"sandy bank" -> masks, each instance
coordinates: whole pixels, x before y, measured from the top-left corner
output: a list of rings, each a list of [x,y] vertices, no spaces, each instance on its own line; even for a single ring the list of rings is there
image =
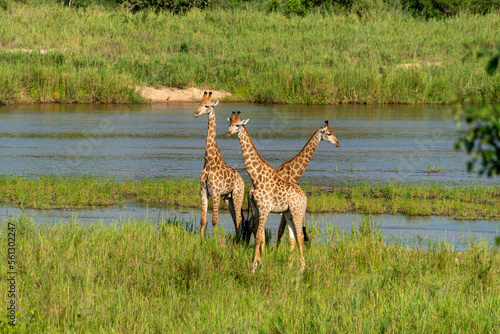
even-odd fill
[[[222,99],[228,96],[231,96],[231,93],[219,90],[208,89],[192,88],[183,89],[169,88],[164,88],[156,89],[151,87],[145,86],[137,86],[135,89],[145,98],[149,100],[153,103],[158,102],[186,102],[201,101],[204,91],[211,91],[213,94],[213,99]]]

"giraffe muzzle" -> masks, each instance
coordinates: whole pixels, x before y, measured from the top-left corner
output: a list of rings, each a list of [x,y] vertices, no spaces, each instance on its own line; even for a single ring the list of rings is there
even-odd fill
[[[231,133],[229,132],[226,133],[226,138],[229,138],[231,135]]]

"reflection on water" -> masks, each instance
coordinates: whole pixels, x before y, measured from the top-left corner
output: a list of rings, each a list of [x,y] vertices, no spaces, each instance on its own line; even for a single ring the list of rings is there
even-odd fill
[[[329,185],[364,182],[375,183],[389,181],[443,182],[450,184],[491,181],[464,172],[466,155],[453,149],[457,135],[450,108],[446,106],[371,106],[359,105],[323,106],[232,104],[222,102],[216,109],[218,128],[218,143],[226,162],[233,167],[244,168],[240,146],[236,136],[226,139],[224,134],[228,127],[226,119],[234,109],[242,112],[242,117],[251,119],[247,126],[261,155],[275,167],[291,158],[302,148],[314,131],[328,120],[341,144],[339,149],[326,142],[321,143],[301,181],[316,184]],[[85,174],[129,179],[181,177],[198,178],[204,163],[204,152],[207,124],[207,116],[196,119],[192,115],[198,103],[172,103],[149,105],[63,105],[59,104],[0,106],[0,174],[35,175],[55,173],[65,175]],[[428,167],[433,165],[444,171],[439,173],[427,173]],[[242,174],[248,183],[249,179],[243,170]]]
[[[470,235],[478,242],[482,239],[491,244],[498,233],[498,221],[458,221],[444,217],[408,217],[400,215],[384,215],[382,216],[374,216],[373,221],[380,224],[380,230],[386,241],[400,242],[412,246],[416,246],[415,241],[421,238],[424,246],[428,239],[435,242],[443,240],[455,246],[456,250],[464,250],[463,240],[466,245],[470,245]],[[25,210],[26,214],[34,218],[36,224],[52,224],[77,220],[83,224],[100,223],[108,224],[119,220],[126,221],[130,219],[147,219],[151,221],[163,221],[171,217],[179,217],[199,227],[200,211],[192,210],[184,211],[144,206],[129,202],[126,206],[103,209],[69,210]],[[339,230],[350,234],[352,226],[358,229],[361,215],[354,214],[312,214],[306,213],[306,225],[316,225],[320,231],[326,232],[331,226]],[[219,212],[219,223],[227,232],[234,233],[234,224],[228,212]],[[21,215],[23,210],[3,205],[0,209],[0,220]],[[275,239],[281,216],[277,214],[270,214],[265,227],[273,231],[273,242]],[[208,233],[212,233],[211,218],[210,211],[207,227]]]

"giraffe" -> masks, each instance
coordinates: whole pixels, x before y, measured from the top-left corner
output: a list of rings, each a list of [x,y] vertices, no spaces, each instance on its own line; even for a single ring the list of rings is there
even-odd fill
[[[288,161],[280,165],[276,170],[277,174],[282,179],[296,184],[306,169],[320,142],[324,140],[340,148],[339,142],[326,120],[324,125],[316,130],[298,154]],[[252,215],[247,222],[248,225],[243,227],[244,232],[247,245],[248,245],[251,235],[250,230],[255,236],[256,232],[256,224],[253,224],[254,220]],[[284,216],[282,216],[278,231],[277,246],[279,245],[286,226],[286,220]],[[251,201],[253,194],[253,187],[250,187],[248,194],[249,209],[251,209]],[[305,227],[304,225],[303,228],[304,240],[307,241],[308,239]]]
[[[230,211],[236,230],[237,237],[239,237],[242,218],[242,213],[241,209],[244,196],[244,181],[238,172],[224,162],[216,141],[216,122],[214,108],[220,101],[212,101],[212,91],[208,94],[204,92],[203,98],[194,115],[195,119],[204,114],[208,114],[208,125],[204,166],[200,178],[200,194],[202,205],[201,227],[200,231],[203,239],[207,220],[208,202],[208,197],[211,196],[213,200],[213,212],[212,223],[215,227],[218,223],[218,216],[220,197],[222,197]]]
[[[263,254],[265,250],[265,239],[264,228],[269,212],[283,213],[285,217],[289,229],[291,248],[293,250],[297,241],[301,262],[300,271],[303,271],[305,267],[305,262],[303,254],[303,241],[302,224],[305,214],[307,199],[301,187],[294,183],[288,182],[281,179],[274,168],[261,157],[257,150],[245,125],[250,119],[240,120],[240,113],[232,112],[231,119],[227,118],[230,123],[226,136],[229,137],[233,134],[237,133],[238,135],[246,169],[252,181],[254,188],[252,205],[256,208],[257,215],[259,219],[256,235],[255,249],[252,267],[252,272],[254,273],[258,264],[261,263],[261,253]]]

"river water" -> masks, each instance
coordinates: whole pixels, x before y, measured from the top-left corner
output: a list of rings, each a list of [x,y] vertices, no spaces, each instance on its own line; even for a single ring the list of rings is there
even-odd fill
[[[250,119],[247,128],[263,158],[275,167],[293,157],[303,146],[314,132],[328,120],[341,145],[340,149],[326,142],[321,143],[300,182],[329,186],[366,182],[371,184],[409,181],[423,183],[438,182],[450,185],[471,184],[487,184],[498,181],[480,177],[464,171],[468,155],[454,149],[457,133],[450,106],[408,105],[356,105],[322,106],[242,104],[221,102],[216,108],[218,143],[226,163],[239,169],[246,182],[251,183],[244,169],[240,145],[236,137],[224,138],[228,125],[226,118],[234,111],[242,111],[241,117]],[[53,173],[67,176],[78,175],[94,175],[121,179],[166,178],[177,177],[198,178],[204,163],[204,150],[208,117],[192,118],[198,103],[170,103],[146,105],[66,105],[56,104],[0,106],[0,173],[33,176]],[[434,240],[456,240],[460,233],[473,233],[490,241],[497,233],[497,222],[459,222],[446,218],[430,217],[376,216],[384,234],[407,236],[423,235]],[[312,222],[331,222],[346,230],[359,221],[358,215],[316,215],[307,218]],[[135,211],[143,215],[143,207],[89,211],[94,220],[115,219]],[[40,221],[59,219],[63,211],[33,212]],[[199,216],[199,212],[172,212],[185,218]],[[221,224],[231,231],[232,222],[229,217],[222,216]],[[271,218],[267,226],[276,229],[279,218]],[[13,208],[4,207],[3,212],[16,212]],[[430,174],[429,169],[440,170]]]
[[[321,143],[301,181],[328,186],[339,184],[364,182],[377,183],[389,181],[440,182],[451,184],[486,183],[492,181],[464,172],[467,154],[453,150],[457,134],[450,107],[446,106],[369,106],[361,105],[327,106],[233,104],[222,103],[216,108],[218,143],[226,163],[237,168],[244,168],[240,146],[237,137],[224,138],[228,127],[226,119],[234,109],[242,112],[242,117],[251,119],[247,127],[260,154],[275,167],[297,154],[313,133],[327,119],[342,147],[338,148],[326,142]],[[173,103],[149,105],[32,105],[0,106],[0,174],[37,175],[55,173],[68,176],[84,174],[129,179],[181,177],[198,178],[204,162],[204,150],[208,117],[193,118],[196,103]],[[434,167],[442,172],[427,173]]]

